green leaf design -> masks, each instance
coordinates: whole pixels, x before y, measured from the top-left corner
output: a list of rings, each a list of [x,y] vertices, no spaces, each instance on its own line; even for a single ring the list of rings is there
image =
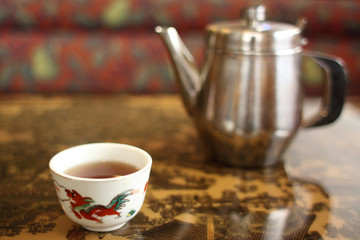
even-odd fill
[[[31,59],[31,67],[34,77],[41,81],[46,81],[50,80],[55,77],[58,73],[58,67],[50,51],[45,47],[41,47],[36,49],[35,50]]]
[[[114,1],[110,4],[107,7],[104,11],[102,16],[102,20],[105,25],[114,28],[120,27],[127,20],[129,16],[130,10],[129,2],[124,0],[117,0],[115,1]]]
[[[79,211],[84,210],[91,205],[90,204],[89,202],[88,204],[84,204],[80,206],[76,206],[74,209],[74,210]]]
[[[313,59],[309,58],[305,57],[307,58],[304,58],[302,63],[303,65],[303,78],[305,83],[309,85],[318,85],[322,83],[323,75],[323,73],[320,67],[319,66]]]
[[[36,23],[35,18],[33,15],[25,11],[18,11],[17,13],[16,11],[14,15],[17,21],[18,22],[25,26],[32,26]]]
[[[11,12],[7,9],[3,7],[0,7],[0,22],[5,21],[7,17],[8,17]]]
[[[127,215],[127,217],[129,217],[133,215],[133,214],[137,211],[133,209],[130,211],[129,212]]]
[[[16,71],[14,65],[9,65],[5,67],[4,67],[1,72],[0,75],[0,86],[3,87],[7,87],[11,81],[11,80],[13,76]]]

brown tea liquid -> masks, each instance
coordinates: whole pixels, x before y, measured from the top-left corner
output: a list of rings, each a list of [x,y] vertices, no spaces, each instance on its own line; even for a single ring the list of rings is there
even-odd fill
[[[100,161],[102,162],[89,163],[81,164],[66,170],[65,173],[73,176],[85,178],[93,178],[97,179],[106,178],[112,178],[127,175],[135,172],[139,169],[134,166],[130,164],[120,162],[112,161]]]

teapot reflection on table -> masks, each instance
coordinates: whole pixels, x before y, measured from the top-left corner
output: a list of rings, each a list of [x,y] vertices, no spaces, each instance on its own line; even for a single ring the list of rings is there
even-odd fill
[[[301,33],[306,21],[301,20],[295,25],[269,21],[265,21],[265,7],[261,5],[246,8],[244,19],[210,24],[206,27],[207,40],[206,55],[202,69],[199,72],[193,57],[180,38],[175,28],[158,26],[154,29],[161,37],[171,57],[180,90],[185,107],[193,119],[209,156],[221,162],[236,166],[247,167],[261,167],[275,164],[281,161],[283,154],[300,127],[310,127],[324,125],[335,121],[341,113],[345,94],[345,73],[341,59],[313,53],[304,54],[302,47],[304,43]],[[303,98],[301,78],[301,64],[304,60],[317,62],[326,77],[324,94],[322,98],[322,107],[318,113],[310,119],[303,119]]]
[[[288,175],[283,163],[269,167],[256,169],[233,169],[238,178],[234,181],[238,191],[236,197],[232,197],[230,202],[237,203],[242,207],[240,211],[226,211],[220,208],[217,210],[224,214],[216,214],[218,217],[217,221],[222,223],[220,228],[226,232],[225,236],[230,236],[234,239],[311,239],[311,236],[316,236],[312,239],[319,239],[323,235],[329,221],[331,201],[325,189],[319,184],[309,180]],[[314,231],[310,229],[312,225],[323,226]],[[227,239],[224,235],[222,239]]]

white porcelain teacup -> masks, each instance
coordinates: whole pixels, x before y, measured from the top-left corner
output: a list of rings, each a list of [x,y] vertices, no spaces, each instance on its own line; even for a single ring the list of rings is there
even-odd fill
[[[111,231],[121,227],[135,216],[140,210],[144,200],[147,188],[152,163],[152,159],[150,155],[142,149],[129,145],[114,143],[91,143],[70,148],[60,152],[51,159],[49,165],[54,182],[56,191],[61,205],[67,216],[73,221],[92,231]],[[130,174],[119,176],[108,175],[101,173],[103,164],[110,164],[117,164],[121,165],[126,164],[131,165]],[[82,175],[82,170],[86,170],[90,165],[104,176],[90,176]],[[109,170],[115,170],[114,166],[110,165]]]

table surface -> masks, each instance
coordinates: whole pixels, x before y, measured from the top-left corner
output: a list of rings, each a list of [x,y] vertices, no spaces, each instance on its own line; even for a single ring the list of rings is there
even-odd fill
[[[229,167],[206,160],[193,123],[186,113],[178,96],[164,95],[140,96],[112,95],[20,95],[0,95],[0,239],[7,239],[136,239],[324,239],[358,239],[360,235],[360,111],[359,104],[347,103],[340,119],[331,125],[308,129],[301,129],[284,156],[284,164],[268,168],[248,170]],[[67,218],[61,210],[48,167],[49,160],[56,152],[72,146],[91,142],[115,142],[135,145],[148,151],[153,156],[153,165],[146,198],[140,213],[122,228],[108,233],[99,233],[87,231]]]

